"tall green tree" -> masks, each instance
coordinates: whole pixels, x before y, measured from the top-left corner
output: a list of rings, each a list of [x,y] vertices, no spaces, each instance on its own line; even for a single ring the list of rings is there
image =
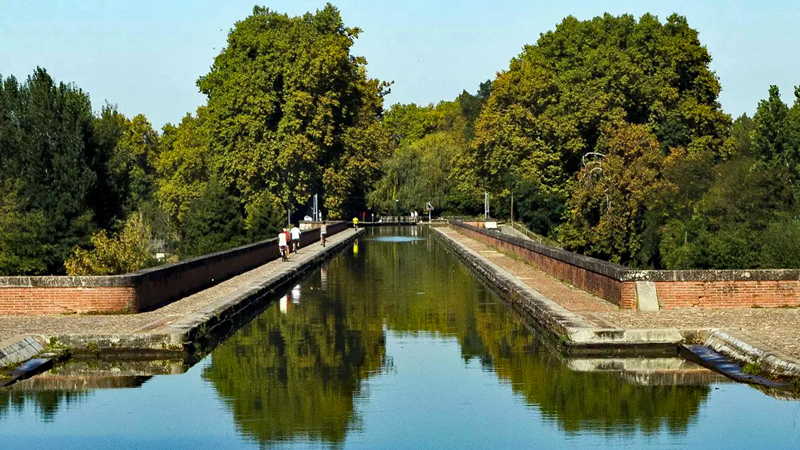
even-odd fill
[[[565,206],[577,186],[576,175],[582,168],[586,155],[595,152],[604,129],[625,124],[644,125],[656,137],[662,152],[668,154],[675,148],[686,148],[688,154],[709,152],[720,159],[730,120],[721,110],[717,98],[721,87],[710,68],[710,55],[684,17],[673,14],[663,23],[648,13],[637,20],[631,15],[613,16],[607,14],[587,21],[567,17],[553,31],[543,34],[535,45],[528,45],[491,84],[491,95],[476,124],[475,139],[460,167],[460,187],[465,191],[486,190],[495,198],[509,198],[512,191],[527,192],[526,210],[540,211],[530,223],[537,231],[553,235]]]
[[[186,214],[183,225],[183,233],[180,251],[181,257],[194,257],[246,244],[245,232],[245,221],[241,211],[240,203],[234,196],[230,195],[218,181],[212,180],[201,195],[192,202]]]
[[[195,116],[187,114],[177,127],[170,124],[164,125],[158,159],[155,163],[157,189],[155,196],[164,211],[177,227],[181,226],[191,204],[195,200],[204,192],[212,173],[208,129],[205,125],[206,108],[200,107]]]
[[[647,252],[645,244],[646,214],[656,208],[660,197],[666,191],[675,188],[662,176],[664,160],[658,141],[643,125],[626,125],[619,128],[604,131],[595,150],[604,155],[596,164],[587,165],[578,175],[580,181],[569,201],[569,219],[561,231],[564,245],[587,254],[623,264],[637,266],[652,266],[653,255]]]
[[[235,190],[246,205],[254,203],[264,189],[278,197],[286,207],[296,210],[308,203],[313,194],[320,193],[330,216],[340,216],[364,204],[364,191],[376,175],[370,168],[378,165],[381,156],[370,136],[370,126],[382,115],[382,97],[388,92],[386,84],[366,77],[365,58],[351,55],[350,49],[361,30],[345,26],[337,9],[329,4],[316,12],[294,18],[255,6],[252,15],[236,24],[229,34],[227,47],[216,57],[209,73],[198,80],[199,89],[209,97],[207,122],[211,152],[215,157],[215,168],[222,184]]]
[[[89,236],[97,227],[92,199],[100,198],[97,168],[104,164],[104,155],[98,152],[92,137],[93,115],[88,95],[73,85],[55,82],[44,69],[39,68],[21,85],[13,76],[0,81],[0,182],[13,181],[18,203],[24,205],[25,210],[35,215],[40,213],[44,216],[45,233],[39,235],[38,245],[45,251],[40,264],[34,264],[37,273],[42,266],[50,273],[63,272],[63,262],[75,245],[87,242]],[[7,274],[32,272],[31,265],[26,264],[17,268],[7,267]]]

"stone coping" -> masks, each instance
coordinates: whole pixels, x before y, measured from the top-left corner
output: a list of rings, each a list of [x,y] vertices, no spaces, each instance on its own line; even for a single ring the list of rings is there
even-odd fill
[[[172,263],[149,268],[126,274],[118,275],[84,276],[0,276],[0,288],[7,287],[70,287],[74,288],[91,287],[138,287],[143,280],[150,281],[168,277],[177,272],[181,272],[211,263],[221,262],[227,259],[256,251],[276,244],[278,237],[269,239]],[[330,235],[347,227],[347,223],[342,221],[328,223]]]
[[[449,225],[482,234],[515,246],[519,246],[565,263],[607,276],[618,281],[643,281],[658,282],[681,281],[715,282],[736,281],[800,281],[800,269],[706,270],[639,270],[591,257],[548,246],[540,243],[501,234],[455,220],[451,220]]]

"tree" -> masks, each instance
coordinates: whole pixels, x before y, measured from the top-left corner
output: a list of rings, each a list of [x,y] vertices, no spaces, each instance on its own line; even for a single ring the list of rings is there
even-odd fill
[[[206,108],[200,107],[194,117],[188,113],[177,127],[170,124],[165,125],[158,159],[155,164],[157,190],[155,195],[165,213],[177,227],[181,226],[192,202],[205,190],[212,172],[209,148],[209,138],[205,124]]]
[[[0,184],[0,274],[11,275],[34,275],[45,274],[47,269],[45,262],[46,248],[44,244],[47,240],[45,217],[42,211],[29,209],[26,200],[19,195],[20,184],[7,180]]]
[[[246,227],[248,240],[255,241],[267,239],[275,237],[282,229],[286,220],[286,213],[283,209],[278,198],[265,190],[257,199],[256,201],[248,205],[246,209]]]
[[[394,155],[383,164],[384,175],[369,196],[369,204],[378,210],[393,214],[396,203],[401,202],[403,211],[417,210],[423,212],[427,202],[431,202],[439,212],[451,210],[453,181],[452,172],[456,159],[462,154],[466,145],[460,132],[446,132],[440,131],[426,136],[406,146],[397,149]]]
[[[261,7],[255,7],[251,16],[237,23],[228,35],[228,46],[216,57],[209,73],[198,80],[199,89],[208,96],[207,124],[211,154],[215,155],[215,167],[221,183],[232,189],[245,205],[255,202],[264,189],[277,197],[285,206],[294,210],[306,204],[314,193],[320,193],[331,215],[342,215],[356,207],[349,200],[358,197],[363,183],[369,184],[372,171],[364,170],[363,163],[380,162],[380,155],[374,154],[372,145],[364,145],[360,138],[382,114],[382,97],[388,92],[386,84],[366,77],[366,59],[350,55],[350,48],[360,32],[358,28],[345,27],[336,8],[329,4],[315,13],[292,18]]]
[[[662,152],[667,156],[676,148],[684,148],[690,153],[711,149],[716,159],[721,158],[730,118],[721,111],[717,98],[721,87],[709,67],[710,56],[684,18],[674,14],[663,23],[648,13],[637,20],[629,15],[615,17],[607,14],[587,21],[567,17],[553,31],[543,34],[535,45],[528,45],[491,84],[491,94],[476,124],[475,139],[459,166],[459,188],[467,191],[479,186],[496,198],[509,198],[511,191],[527,192],[523,213],[534,230],[552,234],[566,203],[576,189],[575,174],[581,170],[584,155],[595,151],[605,129],[625,124],[644,125],[656,138]],[[608,248],[620,248],[609,241]]]
[[[596,149],[599,154],[604,155],[597,163],[588,165],[578,173],[579,182],[568,203],[568,222],[560,229],[565,247],[615,262],[637,266],[652,266],[654,256],[644,251],[645,216],[647,212],[656,209],[660,193],[675,188],[662,177],[664,159],[658,141],[643,125],[625,125],[605,131],[598,142]]]
[[[104,155],[98,151],[93,141],[92,130],[93,119],[88,96],[75,86],[62,83],[56,84],[44,69],[37,68],[24,84],[19,84],[13,76],[0,81],[0,141],[0,181],[13,180],[18,202],[31,212],[39,211],[44,216],[45,232],[34,234],[40,238],[37,243],[44,251],[42,262],[49,273],[60,273],[63,269],[63,263],[74,245],[84,243],[96,228],[94,200],[103,196],[98,192],[104,188],[98,182],[98,168],[104,164]],[[19,271],[28,270],[22,266]]]
[[[92,249],[86,250],[76,246],[71,257],[65,263],[66,270],[68,275],[115,275],[133,272],[156,264],[149,251],[149,246],[151,239],[151,231],[143,219],[141,214],[136,213],[130,215],[124,223],[118,235],[109,237],[106,230],[100,230],[91,237]]]
[[[183,238],[181,244],[180,253],[182,257],[194,257],[242,245],[246,242],[245,236],[245,223],[240,210],[240,205],[237,199],[229,194],[219,182],[212,180],[207,186],[204,192],[190,205],[183,223]]]

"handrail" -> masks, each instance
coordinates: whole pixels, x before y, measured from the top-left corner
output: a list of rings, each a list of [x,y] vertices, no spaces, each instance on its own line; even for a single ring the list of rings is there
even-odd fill
[[[536,242],[553,247],[558,248],[563,248],[560,243],[554,240],[538,234],[529,230],[525,226],[518,222],[512,221],[511,224],[512,228],[524,234],[529,238]]]

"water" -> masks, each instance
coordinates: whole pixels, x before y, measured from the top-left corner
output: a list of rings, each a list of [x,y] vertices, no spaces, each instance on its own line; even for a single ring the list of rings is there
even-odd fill
[[[0,447],[149,449],[256,448],[515,448],[799,448],[798,402],[775,399],[753,388],[728,382],[701,370],[688,370],[681,385],[657,385],[671,376],[614,371],[577,372],[532,333],[504,303],[483,286],[438,243],[414,228],[378,229],[272,302],[264,312],[184,374],[146,376],[147,370],[175,371],[168,361],[130,367],[98,362],[74,364],[0,394]]]

